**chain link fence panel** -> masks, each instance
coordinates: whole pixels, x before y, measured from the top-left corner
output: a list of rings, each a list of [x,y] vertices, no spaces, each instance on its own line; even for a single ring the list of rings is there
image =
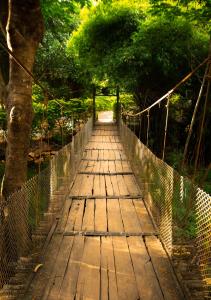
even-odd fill
[[[0,209],[0,290],[9,280],[15,274],[17,262],[21,257],[25,257],[31,253],[33,249],[40,246],[43,241],[35,238],[36,231],[44,216],[49,213],[51,201],[54,196],[60,193],[67,193],[70,185],[75,175],[76,169],[82,157],[82,154],[91,134],[93,122],[91,117],[77,134],[73,138],[72,142],[68,144],[58,151],[50,161],[49,166],[38,174],[30,179],[23,185],[21,189],[11,195],[5,202],[1,202]]]
[[[191,182],[191,180],[178,174],[174,169],[153,154],[136,136],[122,121],[119,128],[121,139],[124,145],[125,150],[130,161],[134,172],[141,188],[144,194],[145,203],[155,222],[160,234],[161,239],[164,244],[167,251],[171,256],[172,252],[173,243],[176,234],[180,231],[185,231],[192,221],[192,230],[195,236],[197,247],[197,254],[201,272],[205,286],[207,299],[211,299],[211,196]]]

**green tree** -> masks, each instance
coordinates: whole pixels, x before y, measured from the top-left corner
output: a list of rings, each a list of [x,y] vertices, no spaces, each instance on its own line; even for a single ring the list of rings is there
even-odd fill
[[[208,39],[209,37],[204,28],[194,23],[184,15],[182,6],[178,8],[174,5],[161,1],[160,5],[149,5],[148,1],[143,2],[140,6],[136,1],[114,1],[110,3],[101,3],[97,7],[91,8],[79,27],[73,34],[70,39],[68,47],[70,55],[75,58],[76,63],[79,67],[79,71],[83,82],[88,84],[92,83],[97,84],[103,80],[108,82],[108,84],[119,84],[131,92],[136,94],[139,105],[143,105],[143,100],[148,95],[149,101],[153,101],[153,99],[163,93],[201,60],[207,55]],[[167,6],[168,10],[161,11],[162,6]]]
[[[7,138],[7,150],[3,191],[5,196],[7,196],[22,186],[27,177],[27,163],[29,143],[32,119],[32,102],[31,98],[32,92],[32,79],[16,62],[11,55],[9,61],[10,66],[9,79],[7,90],[8,90],[8,94],[6,98],[7,124],[8,137]],[[34,1],[28,0],[21,1],[13,0],[8,6],[8,1],[4,0],[1,4],[5,10],[5,14],[1,15],[1,26],[3,33],[7,32],[7,45],[20,62],[31,72],[34,64],[35,53],[43,34],[43,20],[40,8],[39,0]]]
[[[78,91],[81,87],[78,83],[78,76],[75,64],[72,58],[67,56],[66,49],[66,43],[69,37],[70,33],[78,27],[80,22],[79,16],[81,7],[85,5],[89,5],[89,0],[85,1],[74,1],[42,0],[41,5],[45,23],[45,31],[44,38],[38,50],[34,70],[37,77],[42,83],[50,89],[55,98],[59,98],[63,97],[67,99],[78,95]],[[77,93],[73,93],[75,89]]]

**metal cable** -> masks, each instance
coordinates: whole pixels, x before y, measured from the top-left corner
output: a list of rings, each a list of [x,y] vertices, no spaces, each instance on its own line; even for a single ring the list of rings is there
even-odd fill
[[[147,115],[147,133],[146,144],[148,148],[149,142],[149,134],[150,120],[150,110],[146,111],[148,112]]]
[[[164,160],[165,155],[166,139],[167,133],[168,121],[169,111],[169,107],[170,97],[167,98],[167,103],[165,107],[166,107],[166,116],[165,123],[164,136],[163,145],[162,160]]]
[[[160,103],[168,97],[179,87],[184,83],[190,78],[192,77],[195,72],[199,69],[206,63],[210,60],[210,57],[207,57],[203,62],[199,64],[196,68],[187,75],[180,81],[171,89],[165,94],[151,105],[140,112],[139,112],[135,114],[131,114],[125,113],[123,112],[124,115],[128,115],[132,117],[134,117],[144,113],[145,112],[146,112],[156,105]]]

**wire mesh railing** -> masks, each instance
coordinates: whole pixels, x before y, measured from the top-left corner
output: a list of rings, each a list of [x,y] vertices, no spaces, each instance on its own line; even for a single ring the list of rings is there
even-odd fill
[[[51,211],[51,199],[60,193],[67,194],[70,184],[73,179],[77,167],[81,158],[84,148],[87,143],[92,131],[93,122],[91,117],[80,131],[73,137],[72,142],[68,144],[58,151],[50,161],[49,166],[37,175],[33,177],[24,184],[21,189],[11,195],[5,203],[1,203],[0,212],[0,289],[9,282],[10,278],[15,275],[16,267],[18,261],[21,257],[25,257],[32,253],[36,248],[40,246],[40,239],[34,238],[37,229],[44,216],[54,212]]]
[[[211,196],[198,187],[187,178],[180,175],[175,170],[153,154],[136,136],[122,121],[119,128],[121,138],[137,179],[144,192],[144,196],[145,202],[154,219],[159,230],[161,239],[167,251],[171,256],[174,241],[179,231],[184,231],[190,226],[195,238],[197,247],[197,258],[205,286],[205,290],[207,299],[211,299]]]

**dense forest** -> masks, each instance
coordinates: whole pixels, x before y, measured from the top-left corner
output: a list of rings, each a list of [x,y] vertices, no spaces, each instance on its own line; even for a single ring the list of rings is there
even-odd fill
[[[146,108],[170,89],[208,56],[211,25],[210,20],[211,15],[210,0],[202,1],[180,1],[168,0],[158,1],[148,0],[144,1],[112,0],[91,1],[41,0],[41,9],[44,20],[39,23],[40,30],[33,70],[34,75],[32,94],[33,115],[29,161],[28,176],[34,173],[45,159],[35,155],[36,151],[55,150],[71,140],[71,136],[80,126],[82,115],[91,112],[93,87],[96,87],[106,96],[97,99],[97,110],[111,110],[115,108],[115,97],[106,97],[118,85],[120,89],[120,97],[123,112],[134,113]],[[205,64],[190,79],[171,95],[166,151],[166,161],[179,170],[183,155],[184,147],[193,112],[205,71]],[[1,173],[4,174],[5,151],[7,128],[6,99],[9,76],[9,55],[1,46],[0,51],[0,84],[1,106],[0,113],[1,135]],[[209,191],[211,142],[209,138],[210,118],[210,103],[207,104],[200,153],[197,165],[197,182]],[[161,155],[165,121],[165,102],[159,107],[155,107],[151,113],[149,139],[149,147],[160,157]],[[183,172],[191,176],[194,171],[194,163],[204,110],[205,92],[204,92],[197,113]],[[2,44],[6,44],[5,23],[5,10],[1,9],[1,26],[0,39]],[[141,140],[146,143],[144,131],[140,136]],[[139,132],[139,123],[134,130]],[[142,126],[146,127],[147,117]],[[28,64],[22,59],[23,66]]]

